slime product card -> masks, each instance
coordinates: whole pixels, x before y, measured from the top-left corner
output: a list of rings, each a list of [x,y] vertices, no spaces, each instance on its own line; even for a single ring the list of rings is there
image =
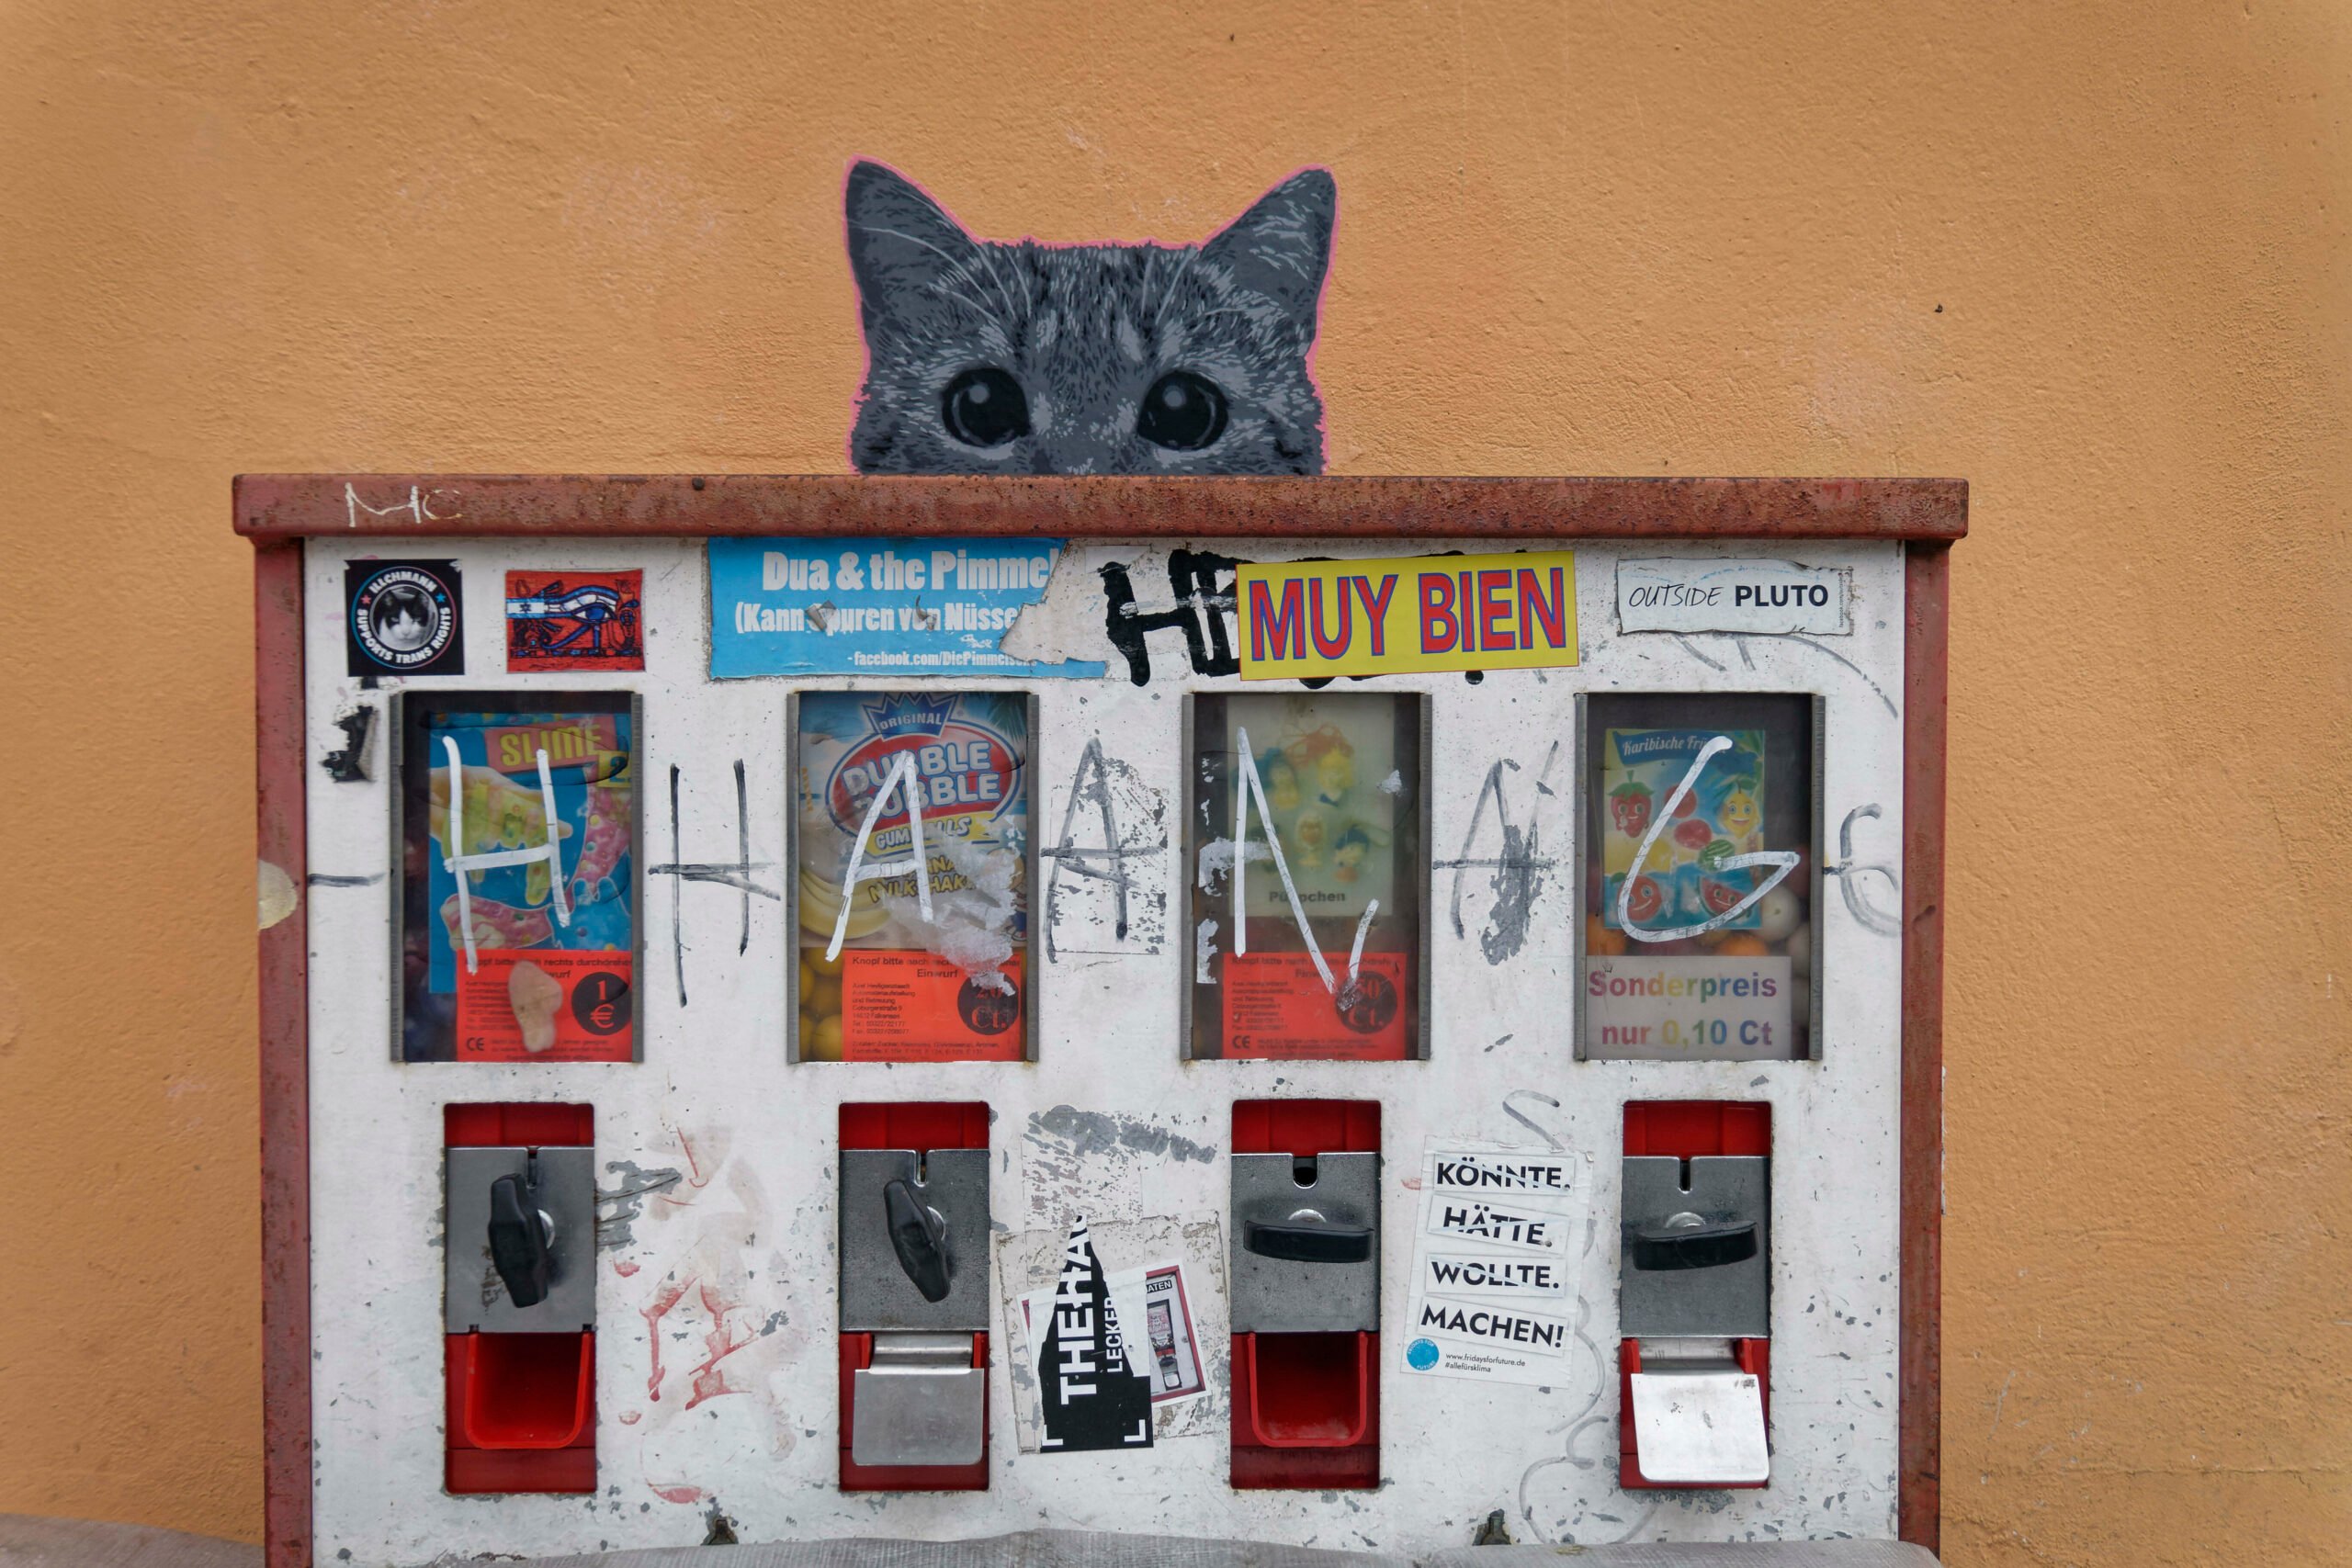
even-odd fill
[[[1194,978],[1218,987],[1194,1003],[1194,1054],[1232,1058],[1392,1060],[1412,1055],[1418,1037],[1419,714],[1416,698],[1370,694],[1253,694],[1195,698],[1193,822],[1195,826],[1193,926],[1196,943],[1216,942],[1216,952],[1195,952]]]
[[[634,1055],[634,839],[636,772],[629,712],[447,712],[431,713],[424,726],[429,849],[425,858],[425,1011],[451,1018],[455,1059],[470,1061],[629,1061]],[[453,873],[445,863],[451,856],[527,855],[552,844],[554,854]]]
[[[1026,1054],[1030,792],[1028,699],[1018,694],[977,692],[804,693],[797,701],[797,878],[800,1058],[804,1060],[892,1061],[1022,1060]],[[911,869],[919,842],[922,871]]]
[[[1723,869],[1723,858],[1762,850],[1765,793],[1765,732],[1752,729],[1612,728],[1603,731],[1600,784],[1607,809],[1601,838],[1603,881],[1601,918],[1607,929],[1618,929],[1619,889],[1630,875],[1634,881],[1627,909],[1634,925],[1645,930],[1692,926],[1715,919],[1740,903],[1770,871],[1765,868]],[[1709,760],[1687,791],[1677,792],[1702,748],[1719,735],[1733,744]],[[1717,930],[1751,930],[1763,923],[1759,907],[1752,907]],[[1643,842],[1662,818],[1664,822],[1642,866],[1634,863]]]

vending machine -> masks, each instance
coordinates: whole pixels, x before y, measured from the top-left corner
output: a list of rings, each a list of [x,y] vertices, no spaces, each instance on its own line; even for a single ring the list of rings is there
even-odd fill
[[[1966,525],[1956,480],[245,476],[235,522],[256,547],[268,1548],[273,1568],[834,1537],[975,1538],[1042,1526],[1419,1552],[1502,1535],[1523,1543],[1935,1539],[1946,558]]]

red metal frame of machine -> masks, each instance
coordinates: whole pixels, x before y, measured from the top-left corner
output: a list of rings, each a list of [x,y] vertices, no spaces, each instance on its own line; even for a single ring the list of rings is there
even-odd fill
[[[950,478],[710,475],[617,476],[242,475],[234,482],[235,527],[254,543],[258,856],[285,873],[297,897],[292,912],[259,932],[266,1568],[310,1568],[312,1562],[304,698],[301,541],[312,537],[666,537],[738,535],[974,535],[1261,538],[1498,536],[1516,539],[1883,540],[1905,545],[1904,902],[1898,1534],[1934,1551],[1939,1537],[1944,796],[1950,546],[1966,534],[1966,481],[1937,479]]]

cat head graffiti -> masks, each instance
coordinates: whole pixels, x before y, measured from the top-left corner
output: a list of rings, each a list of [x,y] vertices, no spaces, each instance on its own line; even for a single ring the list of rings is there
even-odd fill
[[[869,358],[850,446],[855,468],[869,473],[1317,474],[1323,467],[1321,406],[1307,367],[1335,217],[1336,187],[1328,171],[1308,169],[1277,186],[1205,245],[999,243],[976,240],[908,180],[880,164],[861,161],[851,170],[844,197],[848,243]]]

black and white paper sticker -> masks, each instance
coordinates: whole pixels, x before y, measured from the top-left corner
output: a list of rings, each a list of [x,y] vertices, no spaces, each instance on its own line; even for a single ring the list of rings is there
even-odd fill
[[[1153,1445],[1152,1380],[1131,1371],[1118,1314],[1102,1269],[1092,1248],[1084,1218],[1077,1219],[1067,1242],[1037,1373],[1042,1397],[1042,1451],[1081,1451],[1148,1448]]]

